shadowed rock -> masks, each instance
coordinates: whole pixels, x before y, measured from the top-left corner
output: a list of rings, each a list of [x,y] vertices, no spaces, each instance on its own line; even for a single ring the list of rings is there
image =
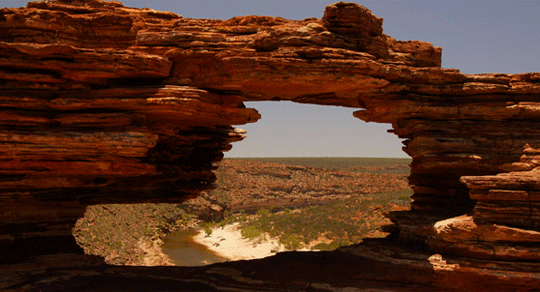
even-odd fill
[[[441,68],[441,49],[424,42],[395,40],[382,33],[382,20],[358,4],[338,3],[328,6],[322,20],[310,18],[301,21],[259,16],[237,17],[226,21],[184,18],[172,13],[125,7],[117,1],[31,1],[26,8],[0,10],[0,182],[0,235],[1,287],[10,290],[111,289],[125,286],[144,290],[143,282],[166,291],[183,284],[189,289],[304,290],[322,291],[345,287],[379,288],[399,291],[424,290],[531,290],[540,286],[537,261],[540,208],[537,203],[540,133],[539,126],[540,73],[462,75],[458,70]],[[393,133],[404,139],[404,149],[413,159],[409,181],[415,192],[410,211],[389,214],[394,223],[391,237],[330,253],[289,253],[258,261],[222,264],[201,269],[109,267],[66,252],[80,252],[71,238],[71,229],[87,205],[107,203],[181,202],[213,187],[215,165],[233,143],[245,137],[231,126],[255,122],[261,117],[256,110],[244,107],[243,101],[288,100],[297,102],[358,108],[354,116],[365,121],[392,124]],[[115,283],[108,288],[96,283]]]

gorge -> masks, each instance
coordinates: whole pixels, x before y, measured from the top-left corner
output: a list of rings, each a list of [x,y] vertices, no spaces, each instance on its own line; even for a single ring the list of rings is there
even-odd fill
[[[396,291],[479,291],[508,290],[531,291],[540,287],[539,259],[540,239],[540,130],[536,127],[540,119],[540,73],[506,74],[462,74],[458,69],[441,69],[441,49],[420,41],[398,41],[382,33],[382,20],[360,5],[341,2],[327,6],[322,19],[289,20],[263,16],[236,17],[228,20],[188,19],[172,13],[125,7],[117,1],[86,0],[31,1],[25,8],[0,10],[0,145],[0,271],[0,287],[9,291],[106,290],[165,290],[306,291],[336,291],[340,288],[377,289]],[[256,110],[244,107],[244,101],[289,100],[293,102],[358,108],[354,116],[364,121],[391,124],[393,133],[404,140],[404,151],[413,158],[409,183],[414,191],[410,210],[388,214],[394,224],[385,229],[392,234],[386,239],[366,239],[362,244],[321,253],[283,253],[267,259],[226,263],[200,268],[107,266],[98,258],[82,255],[70,231],[87,206],[108,203],[182,202],[214,187],[216,169],[232,142],[242,141],[245,133],[231,126],[255,122],[261,117]]]

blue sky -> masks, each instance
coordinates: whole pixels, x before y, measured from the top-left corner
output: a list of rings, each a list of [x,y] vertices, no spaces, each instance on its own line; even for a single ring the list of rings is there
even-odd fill
[[[519,73],[540,71],[540,1],[455,0],[449,1],[370,0],[366,1],[353,1],[370,9],[376,16],[384,18],[383,27],[384,33],[400,40],[423,40],[443,48],[443,67],[458,69],[465,73]],[[390,125],[367,123],[352,117],[353,109],[294,104],[289,102],[260,102],[246,104],[261,111],[262,118],[258,123],[240,126],[249,132],[245,141],[235,143],[226,157],[307,157],[314,156],[359,157],[408,157],[401,149],[401,141],[392,134],[386,133]],[[284,17],[290,19],[301,19],[309,17],[322,17],[325,6],[337,1],[307,0],[161,0],[157,1],[125,0],[123,5],[134,7],[148,7],[158,10],[171,11],[190,18],[203,18],[226,19],[234,16],[251,15],[267,15]],[[1,0],[0,7],[22,7],[28,1],[12,0]]]

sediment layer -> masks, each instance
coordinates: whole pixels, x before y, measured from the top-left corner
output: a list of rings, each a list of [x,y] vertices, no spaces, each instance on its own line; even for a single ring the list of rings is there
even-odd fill
[[[493,274],[489,281],[492,287],[508,288],[512,278],[524,289],[540,286],[540,278],[537,273],[527,274],[527,281],[519,281],[522,270],[511,263],[515,261],[530,263],[537,261],[538,204],[537,155],[540,142],[539,121],[540,73],[466,75],[454,69],[441,69],[441,49],[420,41],[398,41],[382,33],[382,20],[360,5],[339,2],[328,6],[322,19],[289,20],[263,16],[236,17],[228,20],[188,19],[172,13],[124,7],[120,2],[62,0],[29,3],[26,8],[0,10],[0,144],[5,151],[0,152],[0,247],[5,263],[26,262],[36,255],[77,250],[70,231],[88,204],[154,202],[179,202],[196,196],[203,190],[214,187],[214,169],[232,143],[243,139],[243,132],[230,126],[256,122],[260,117],[256,110],[245,108],[243,101],[290,100],[295,102],[358,108],[354,115],[364,121],[392,124],[394,134],[405,139],[404,149],[413,159],[409,181],[415,192],[410,210],[389,215],[395,223],[392,236],[402,245],[425,246],[429,252],[457,258],[457,269],[431,269],[462,281],[463,285],[475,283],[473,270],[480,273],[479,264],[465,272],[465,263],[489,260],[504,277]],[[37,244],[49,246],[32,253],[25,252]],[[452,289],[442,281],[441,288]]]

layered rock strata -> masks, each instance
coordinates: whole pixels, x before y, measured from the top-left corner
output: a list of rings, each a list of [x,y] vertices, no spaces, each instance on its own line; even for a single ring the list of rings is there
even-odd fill
[[[178,202],[197,196],[201,191],[212,187],[215,177],[212,171],[232,142],[241,140],[244,134],[230,126],[254,122],[260,117],[256,110],[245,108],[243,101],[280,100],[358,108],[355,116],[365,121],[391,124],[395,134],[404,139],[404,151],[412,157],[410,183],[415,192],[410,211],[390,214],[396,225],[389,229],[401,244],[411,244],[450,256],[493,260],[482,271],[484,279],[494,287],[507,284],[508,279],[499,274],[522,279],[523,289],[540,286],[540,277],[527,265],[527,271],[507,264],[517,260],[533,265],[536,261],[538,222],[536,145],[540,145],[539,119],[540,73],[465,75],[456,70],[441,68],[441,49],[420,41],[397,41],[382,33],[382,20],[360,5],[341,3],[328,6],[322,19],[311,18],[298,21],[262,16],[235,17],[226,21],[184,18],[173,13],[123,7],[119,2],[60,0],[29,3],[25,9],[0,9],[0,142],[3,150],[0,155],[0,250],[6,262],[28,261],[28,250],[40,243],[55,243],[33,254],[53,253],[76,250],[70,235],[74,221],[83,214],[85,205],[102,203]],[[436,270],[474,284],[471,269],[460,269],[459,265]]]

